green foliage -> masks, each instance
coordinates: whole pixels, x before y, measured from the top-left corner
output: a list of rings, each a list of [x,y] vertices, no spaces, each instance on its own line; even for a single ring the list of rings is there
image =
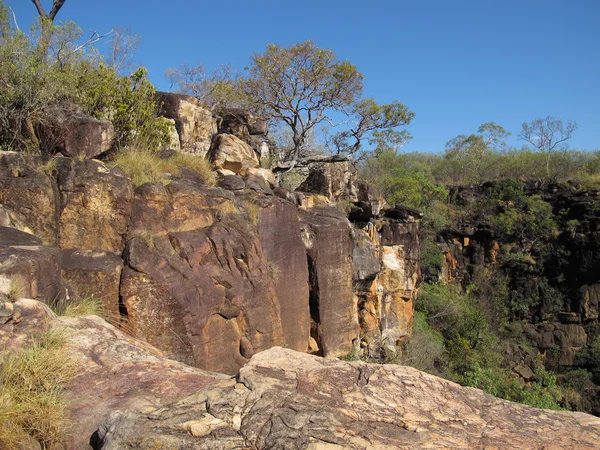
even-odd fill
[[[563,409],[564,392],[557,384],[556,375],[541,369],[536,370],[534,380],[523,385],[516,375],[502,365],[503,357],[501,349],[499,335],[494,332],[493,322],[491,316],[496,313],[490,306],[498,307],[497,300],[483,299],[493,287],[491,280],[496,277],[492,273],[477,279],[484,282],[484,286],[473,286],[468,290],[470,294],[464,294],[454,286],[439,284],[423,284],[415,308],[414,342],[408,344],[404,363],[412,364],[417,361],[420,368],[454,380],[464,385],[479,388],[495,396],[541,408],[552,409]],[[508,338],[518,340],[520,331],[513,330],[513,335],[508,336],[505,329],[504,339]],[[417,350],[417,345],[422,346],[421,351]],[[414,358],[415,353],[421,358]]]
[[[82,35],[81,31],[72,21],[59,26],[49,24],[51,35],[47,54],[41,59],[37,43],[40,38],[35,33],[29,36],[17,30],[11,29],[4,20],[0,25],[3,29],[0,33],[0,120],[0,148],[47,153],[51,153],[65,140],[71,117],[82,113],[111,120],[115,127],[116,134],[115,149],[135,144],[154,149],[168,141],[169,124],[158,119],[154,87],[148,82],[146,69],[139,69],[128,77],[120,77],[115,70],[100,63],[93,48],[76,44]]]
[[[420,264],[423,277],[427,280],[434,280],[441,272],[445,260],[444,255],[435,243],[427,240],[424,240],[421,245],[420,258]]]
[[[544,370],[536,370],[534,381],[522,386],[517,377],[509,371],[496,367],[485,367],[475,364],[459,378],[460,383],[464,385],[479,388],[492,395],[538,408],[558,410],[565,409],[561,404],[563,397],[563,392],[557,384],[555,375]]]
[[[117,149],[122,149],[126,147],[137,147],[143,149],[154,150],[169,142],[170,123],[159,117],[156,101],[156,90],[147,78],[147,70],[143,68],[138,69],[130,75],[122,77],[117,74],[115,70],[101,64],[91,70],[92,74],[96,79],[96,83],[82,91],[82,104],[87,113],[99,119],[109,119],[113,123],[116,133],[114,144]]]
[[[413,154],[400,154],[391,148],[380,152],[377,156],[366,161],[361,170],[363,177],[381,189],[383,195],[390,204],[402,204],[420,209],[427,212],[436,202],[445,202],[448,192],[445,186],[435,183],[429,165],[424,161],[420,161],[418,156]]]
[[[411,339],[404,348],[400,358],[400,363],[406,365],[431,373],[437,373],[436,364],[438,359],[442,358],[444,351],[444,339],[440,332],[432,329],[428,322],[426,314],[419,311],[415,311],[413,319],[413,326]]]

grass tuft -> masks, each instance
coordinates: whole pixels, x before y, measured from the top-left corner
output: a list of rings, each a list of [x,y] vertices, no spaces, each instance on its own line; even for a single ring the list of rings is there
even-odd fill
[[[212,186],[216,184],[216,177],[209,162],[202,157],[190,154],[178,153],[172,157],[167,159],[160,158],[156,153],[147,150],[131,149],[118,153],[111,165],[121,168],[137,187],[145,183],[155,181],[163,181],[165,178],[165,174],[177,174],[180,167],[190,168],[198,173],[206,185]]]
[[[0,449],[19,449],[24,437],[28,436],[38,441],[43,449],[51,449],[63,439],[70,426],[66,410],[67,403],[62,394],[65,384],[77,374],[77,370],[65,347],[66,341],[65,333],[60,331],[52,331],[33,341],[31,345],[18,353],[10,355],[1,362],[0,369]]]

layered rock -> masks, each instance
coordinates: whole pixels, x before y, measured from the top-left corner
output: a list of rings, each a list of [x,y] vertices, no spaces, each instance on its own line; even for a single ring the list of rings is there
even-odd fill
[[[233,373],[256,352],[284,342],[279,305],[269,267],[256,234],[243,209],[239,209],[232,194],[222,189],[206,188],[187,182],[179,181],[163,187],[160,183],[144,185],[136,193],[126,257],[128,268],[122,276],[121,295],[131,321],[139,336],[158,346],[175,358],[197,366],[226,373]]]
[[[469,449],[478,448],[561,449],[566,448],[597,449],[600,438],[600,419],[585,414],[541,410],[497,399],[475,389],[465,388],[408,367],[332,361],[279,348],[273,348],[255,356],[240,372],[237,379],[212,385],[166,408],[141,413],[134,410],[113,412],[104,422],[98,432],[102,449],[145,448],[149,445],[171,448],[284,448],[289,449],[396,448],[410,449],[437,448]]]
[[[359,336],[359,328],[356,304],[352,300],[352,280],[353,268],[352,263],[353,243],[350,224],[340,210],[330,207],[315,207],[309,212],[301,215],[303,225],[302,238],[307,249],[310,279],[310,305],[313,322],[313,337],[321,349],[324,356],[343,356],[351,351]]]
[[[20,153],[1,151],[0,156],[0,201],[7,219],[5,223],[26,232],[34,234],[51,246],[57,245],[58,239],[60,198],[57,186],[51,177],[40,168],[42,161],[38,158],[27,157]],[[51,165],[43,166],[52,170]]]
[[[204,157],[209,150],[212,138],[217,132],[217,123],[211,112],[207,109],[196,99],[192,97],[178,94],[163,92],[157,92],[157,99],[161,107],[161,115],[167,118],[175,121],[175,127],[179,138],[181,150],[185,152],[194,153]]]
[[[76,157],[84,159],[91,159],[99,156],[111,149],[115,133],[113,125],[109,120],[100,120],[85,116],[76,116],[71,118],[65,126],[65,137],[60,147],[61,153],[69,157]]]

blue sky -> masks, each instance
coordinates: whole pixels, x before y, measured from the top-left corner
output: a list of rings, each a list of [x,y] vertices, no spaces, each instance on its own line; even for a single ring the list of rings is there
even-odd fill
[[[75,21],[85,30],[107,31],[116,26],[129,27],[142,37],[136,59],[149,69],[151,79],[159,89],[170,89],[163,73],[167,68],[202,62],[209,69],[228,63],[242,70],[252,53],[262,53],[269,42],[285,46],[310,39],[356,65],[365,77],[365,94],[383,102],[398,100],[406,104],[417,114],[408,129],[415,137],[404,151],[442,151],[446,141],[459,134],[475,132],[480,124],[491,121],[498,123],[514,134],[508,142],[518,148],[524,143],[515,139],[522,122],[549,115],[578,123],[579,127],[570,143],[572,149],[600,150],[600,0],[319,0],[231,0],[227,2],[135,0],[109,0],[97,1],[67,0],[57,19]],[[15,11],[21,28],[27,26],[37,13],[30,0],[4,0]],[[41,0],[50,10],[51,0]]]

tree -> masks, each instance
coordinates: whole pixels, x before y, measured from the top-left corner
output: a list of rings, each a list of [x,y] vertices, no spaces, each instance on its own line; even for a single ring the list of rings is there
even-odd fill
[[[522,131],[517,136],[531,145],[536,149],[546,155],[546,172],[549,178],[551,174],[550,167],[550,160],[553,153],[559,150],[566,150],[568,147],[566,143],[572,136],[573,132],[577,129],[577,123],[569,120],[566,124],[561,120],[548,115],[544,120],[540,118],[528,123],[522,123]]]
[[[446,143],[446,158],[459,161],[463,173],[462,179],[468,178],[469,172],[476,182],[481,182],[485,172],[489,167],[486,163],[486,158],[490,152],[497,151],[505,147],[505,138],[510,135],[503,127],[492,122],[488,122],[481,125],[478,130],[477,134],[472,134],[468,136],[462,134],[452,139]]]
[[[358,101],[353,107],[352,113],[356,118],[353,127],[349,130],[337,133],[332,140],[338,154],[343,153],[355,156],[362,148],[362,144],[365,138],[372,144],[376,144],[379,151],[391,148],[397,150],[412,138],[406,130],[398,131],[393,128],[409,124],[414,115],[407,107],[399,102],[395,101],[390,104],[379,105],[372,97]]]
[[[38,12],[41,22],[41,35],[37,47],[37,51],[39,59],[45,57],[49,48],[54,28],[53,24],[56,16],[66,1],[67,0],[53,0],[53,4],[49,13],[46,13],[42,5],[40,0],[32,0]]]
[[[204,65],[200,63],[194,66],[183,64],[178,68],[170,68],[166,70],[165,75],[167,79],[171,82],[171,86],[177,86],[180,93],[187,95],[194,96],[213,110],[217,109],[224,106],[233,107],[248,107],[249,103],[241,86],[242,79],[240,74],[229,65],[221,65],[211,73],[207,73]]]
[[[265,53],[252,55],[249,70],[249,76],[244,85],[244,90],[253,103],[256,109],[272,120],[285,123],[292,131],[294,150],[291,156],[293,166],[305,148],[305,143],[308,135],[315,126],[325,122],[331,123],[330,111],[347,112],[359,98],[362,92],[362,76],[354,65],[346,61],[338,61],[332,51],[319,49],[311,40],[285,48],[270,43]]]

